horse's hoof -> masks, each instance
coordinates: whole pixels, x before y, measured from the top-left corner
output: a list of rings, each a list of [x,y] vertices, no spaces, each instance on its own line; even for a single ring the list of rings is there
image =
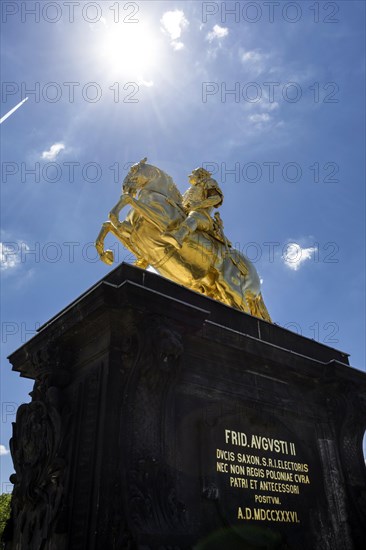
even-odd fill
[[[147,269],[148,265],[149,267],[149,262],[147,260],[143,259],[139,259],[134,262],[134,264],[135,266],[143,269]]]
[[[101,260],[108,265],[112,265],[114,261],[114,254],[112,250],[107,250],[100,254],[100,256]]]

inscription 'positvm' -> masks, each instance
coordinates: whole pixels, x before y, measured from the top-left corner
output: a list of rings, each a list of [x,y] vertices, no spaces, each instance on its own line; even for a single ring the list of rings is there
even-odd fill
[[[224,429],[224,446],[245,448],[247,452],[222,448],[216,448],[216,473],[225,475],[228,488],[246,490],[245,497],[250,497],[252,501],[252,506],[246,505],[238,506],[235,515],[237,520],[294,523],[301,523],[297,510],[256,507],[260,504],[282,507],[281,495],[301,495],[302,486],[310,486],[309,464],[298,459],[295,443],[284,439],[275,438],[228,429]]]

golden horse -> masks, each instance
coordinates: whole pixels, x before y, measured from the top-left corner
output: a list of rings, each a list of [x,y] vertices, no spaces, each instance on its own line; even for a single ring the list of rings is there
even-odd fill
[[[183,208],[181,194],[170,176],[158,168],[148,164],[145,159],[132,166],[123,183],[122,194],[119,201],[110,212],[108,221],[104,223],[96,241],[96,248],[102,260],[110,266],[115,259],[111,250],[104,250],[104,239],[110,231],[137,258],[136,265],[146,268],[149,264],[160,274],[193,290],[240,310],[270,322],[271,320],[261,294],[258,274],[254,266],[247,257],[231,247],[226,238],[220,239],[211,234],[198,230],[189,235],[179,250],[164,240],[164,233],[173,230],[180,225],[187,215]],[[119,222],[119,213],[128,204],[131,208],[124,221]]]

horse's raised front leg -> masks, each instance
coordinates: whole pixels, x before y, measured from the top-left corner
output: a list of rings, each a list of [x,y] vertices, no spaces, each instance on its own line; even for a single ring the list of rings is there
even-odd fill
[[[119,223],[119,229],[114,226],[111,221],[107,221],[102,224],[101,230],[97,238],[95,245],[98,252],[102,261],[103,261],[109,265],[113,265],[114,257],[113,251],[109,249],[105,251],[104,248],[104,244],[105,238],[109,232],[116,236],[119,241],[129,250],[134,254],[137,255],[135,249],[131,246],[130,239],[130,233],[128,230],[128,226],[126,226],[126,222]]]
[[[140,253],[135,249],[130,240],[130,231],[128,222],[121,222],[118,229],[109,221],[103,223],[102,227],[95,244],[97,250],[100,256],[100,259],[108,265],[112,265],[114,260],[114,254],[112,250],[104,250],[104,242],[105,238],[110,231],[123,245],[135,255],[137,259],[135,263],[138,267],[147,268],[149,264],[148,261],[140,257]]]
[[[122,209],[129,202],[128,200],[130,196],[126,194],[122,194],[118,202],[112,209],[109,214],[109,219],[114,226],[118,229],[121,223],[119,220],[119,214]]]
[[[106,237],[108,233],[112,231],[113,227],[111,222],[104,222],[96,240],[95,244],[96,248],[101,260],[105,262],[108,265],[112,265],[114,260],[114,255],[112,250],[104,250],[104,242]]]

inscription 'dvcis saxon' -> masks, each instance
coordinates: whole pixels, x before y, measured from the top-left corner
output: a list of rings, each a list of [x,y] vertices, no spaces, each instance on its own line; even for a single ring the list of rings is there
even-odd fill
[[[224,445],[216,450],[216,472],[224,475],[229,488],[245,490],[245,497],[249,496],[252,501],[251,505],[238,506],[236,512],[236,520],[277,522],[286,523],[301,523],[297,510],[282,509],[281,495],[298,497],[301,493],[303,486],[309,486],[311,482],[309,475],[309,465],[298,458],[295,443],[284,439],[273,438],[256,434],[249,434],[228,429],[224,429]],[[259,505],[269,505],[274,507],[269,508],[259,507]],[[240,450],[232,450],[232,447],[240,447]]]

